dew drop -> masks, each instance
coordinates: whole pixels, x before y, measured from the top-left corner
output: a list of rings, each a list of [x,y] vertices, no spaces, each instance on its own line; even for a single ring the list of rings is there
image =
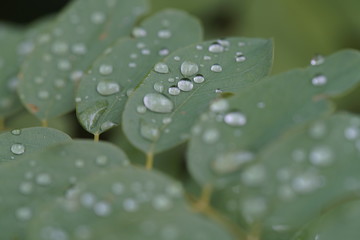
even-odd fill
[[[59,60],[57,65],[59,70],[66,71],[71,69],[71,64],[68,60],[62,59],[64,60]]]
[[[159,50],[158,54],[161,56],[165,56],[169,55],[170,51],[168,50],[170,49],[164,48],[160,50]]]
[[[185,91],[191,91],[193,88],[193,83],[188,79],[181,79],[178,83],[177,85],[180,90]]]
[[[157,197],[156,195],[152,201],[152,205],[155,210],[164,211],[168,210],[172,207],[172,203],[170,199],[167,197],[163,195],[158,195]]]
[[[238,152],[231,152],[223,154],[217,157],[212,163],[212,168],[216,173],[221,174],[225,174],[230,173],[236,171],[240,168],[246,163],[252,161],[254,158],[254,154],[251,152],[245,151],[242,151]]]
[[[73,53],[79,55],[83,55],[87,53],[87,47],[82,43],[77,43],[73,45],[72,48],[71,47]]]
[[[92,23],[97,24],[102,24],[105,20],[105,14],[101,12],[95,12],[91,15],[91,19]]]
[[[31,194],[33,190],[33,184],[30,182],[22,182],[19,187],[20,194],[21,193],[25,195]]]
[[[32,212],[30,208],[26,207],[22,207],[17,209],[15,214],[18,219],[22,221],[27,221],[31,219],[32,217]]]
[[[224,47],[220,44],[216,42],[214,43],[212,43],[209,47],[209,49],[208,47],[209,52],[216,53],[220,53],[224,52]]]
[[[227,111],[229,107],[229,104],[227,100],[223,99],[218,99],[214,101],[213,101],[210,106],[210,110],[213,112],[219,113]]]
[[[246,124],[247,120],[245,115],[239,112],[230,112],[225,115],[224,120],[225,123],[231,126],[242,126]]]
[[[180,89],[178,87],[174,86],[173,86],[169,88],[168,91],[169,94],[175,96],[180,94]]]
[[[311,59],[310,63],[312,66],[316,66],[320,65],[324,63],[325,59],[322,55],[316,55]]]
[[[94,194],[90,193],[84,193],[83,195],[82,193],[80,200],[81,204],[85,207],[91,207],[95,204],[96,198]]]
[[[141,114],[144,114],[146,111],[146,107],[142,105],[138,106],[137,107],[137,112]]]
[[[171,37],[172,35],[170,31],[168,30],[161,30],[159,31],[158,32],[158,37],[163,39],[167,39]]]
[[[193,80],[194,82],[199,84],[204,82],[205,80],[204,76],[200,74],[199,74],[197,75],[193,78]]]
[[[312,85],[315,86],[322,86],[326,84],[327,82],[327,78],[323,75],[318,75],[313,78],[312,79]]]
[[[107,122],[102,123],[100,127],[101,131],[105,131],[117,125],[117,124],[114,123],[110,121],[105,121]]]
[[[167,64],[163,63],[159,62],[161,63],[157,63],[154,67],[154,71],[160,73],[164,74],[169,73],[169,68]]]
[[[172,118],[171,117],[167,117],[162,120],[163,124],[166,124],[164,125],[169,124],[172,122]]]
[[[44,100],[48,99],[50,95],[48,91],[44,90],[40,90],[38,93],[38,98]]]
[[[305,173],[301,175],[300,175],[293,179],[292,184],[292,186],[295,192],[302,194],[303,194],[309,193],[315,190],[321,186],[321,179],[316,175],[312,173]]]
[[[107,101],[97,101],[97,102],[87,109],[79,114],[79,119],[87,130],[89,130],[93,128],[98,121],[100,117],[105,111],[107,109],[107,105],[108,105]]]
[[[333,162],[334,158],[332,151],[329,147],[323,146],[317,146],[319,147],[314,147],[310,153],[309,158],[310,162],[314,165],[316,166],[320,166],[324,167],[329,165]]]
[[[41,173],[36,176],[35,181],[38,185],[45,186],[51,184],[52,180],[50,175],[46,173]]]
[[[158,82],[157,81],[154,85],[154,90],[160,93],[162,93],[164,90],[164,85],[162,83]]]
[[[121,195],[124,191],[124,185],[122,183],[118,182],[114,183],[113,183],[111,188],[113,193],[116,195]]]
[[[172,101],[170,99],[163,95],[158,93],[149,93],[145,95],[143,99],[144,104],[148,110],[159,113],[167,113],[172,112],[174,106]]]
[[[141,52],[142,55],[150,55],[151,51],[148,49],[142,49]]]
[[[15,129],[11,131],[11,134],[16,135],[20,135],[21,134],[21,130],[19,129]]]
[[[56,54],[65,54],[68,50],[69,46],[68,48],[68,45],[64,42],[57,41],[59,42],[54,42],[52,46],[52,52]]]
[[[23,144],[17,143],[15,144],[13,144],[10,149],[13,154],[20,155],[24,153],[25,151],[25,146]]]
[[[54,82],[55,87],[59,88],[63,88],[64,87],[66,83],[65,84],[65,80],[61,79],[56,79]]]
[[[211,144],[215,143],[219,139],[220,135],[217,129],[210,129],[206,130],[203,134],[202,138],[205,143]]]
[[[217,64],[213,64],[215,65],[212,65],[210,69],[211,69],[212,72],[218,72],[216,73],[222,72],[222,68],[221,65]]]
[[[246,61],[246,57],[244,56],[242,52],[237,52],[235,57],[235,61],[238,62],[242,62]]]
[[[145,122],[141,122],[140,127],[140,132],[141,136],[148,140],[153,141],[157,140],[159,138],[160,134],[160,130],[154,124]]]
[[[97,202],[94,206],[93,209],[95,214],[98,216],[104,217],[110,215],[111,211],[111,207],[110,204],[104,201],[99,201],[101,202]]]
[[[181,65],[180,69],[183,76],[187,77],[191,76],[195,74],[199,71],[199,68],[197,64],[189,61],[184,61]]]
[[[138,208],[138,204],[134,199],[128,198],[124,200],[123,203],[124,210],[128,212],[133,212],[137,210]]]
[[[120,91],[120,87],[118,83],[115,82],[101,81],[97,84],[97,92],[100,94],[105,96],[114,94],[119,92]]]
[[[104,166],[108,163],[108,159],[107,156],[103,155],[99,155],[101,156],[97,156],[95,160],[95,161],[98,166]]]
[[[111,65],[105,64],[101,64],[103,65],[100,65],[99,69],[99,73],[103,75],[110,75],[113,71],[113,66]]]
[[[309,134],[312,138],[317,139],[319,139],[325,136],[326,134],[327,129],[325,124],[321,122],[316,122],[311,126],[309,130]]]
[[[360,134],[360,132],[358,128],[354,127],[349,127],[344,130],[344,135],[347,140],[355,140]]]
[[[136,38],[146,37],[147,33],[148,32],[144,29],[139,27],[135,27],[132,32],[132,35]]]
[[[251,166],[244,171],[241,176],[241,180],[244,185],[249,186],[257,186],[261,184],[265,181],[266,177],[266,170],[264,166],[259,164]]]

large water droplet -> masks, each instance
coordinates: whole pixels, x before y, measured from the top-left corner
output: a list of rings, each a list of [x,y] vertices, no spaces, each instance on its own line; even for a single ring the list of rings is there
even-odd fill
[[[246,163],[249,162],[254,159],[254,154],[251,152],[245,151],[241,151],[239,152],[231,152],[223,154],[219,156],[215,159],[212,164],[212,168],[216,173],[221,174],[225,174],[230,173],[236,171],[242,166]]]
[[[222,68],[221,65],[217,64],[213,64],[215,65],[212,65],[210,69],[211,69],[212,72],[218,72],[216,73],[222,72]]]
[[[320,65],[324,63],[325,59],[322,55],[316,55],[311,59],[310,63],[313,67],[314,66]]]
[[[199,83],[199,84],[204,82],[205,80],[204,76],[200,74],[196,75],[193,79],[193,80],[195,83]]]
[[[181,79],[178,83],[177,85],[180,90],[185,91],[191,91],[193,88],[193,83],[188,79]]]
[[[151,123],[145,122],[141,122],[140,127],[140,132],[141,136],[148,140],[153,141],[157,140],[158,139],[160,135],[160,131],[157,127],[157,126]]]
[[[10,149],[13,154],[20,155],[24,153],[25,151],[25,146],[23,144],[17,143],[15,144],[13,144]]]
[[[97,92],[100,94],[105,96],[114,94],[120,91],[120,87],[118,83],[114,82],[104,81],[105,80],[101,81],[97,84]]]
[[[143,101],[146,108],[154,112],[161,113],[167,113],[172,112],[174,106],[172,101],[170,99],[163,95],[158,93],[149,93],[144,96]]]
[[[183,76],[188,77],[196,74],[199,70],[199,68],[197,64],[189,61],[184,61],[181,65],[180,69]]]
[[[317,86],[322,86],[326,84],[327,82],[327,78],[323,75],[319,75],[315,76],[314,78],[312,78],[311,82],[312,80],[312,85]]]
[[[99,73],[103,75],[110,75],[113,71],[113,66],[108,64],[103,64],[101,65],[100,65],[99,69]]]
[[[320,146],[313,148],[311,152],[310,153],[309,159],[311,163],[317,166],[322,166],[324,167],[329,165],[333,162],[334,158],[334,156],[331,149],[329,147],[325,146]]]
[[[225,123],[231,126],[242,126],[246,124],[247,120],[246,116],[243,114],[239,112],[230,112],[225,115],[224,120]]]
[[[220,53],[224,52],[224,47],[220,44],[216,42],[214,43],[212,43],[209,47],[209,49],[208,47],[209,52],[216,53]]]
[[[163,73],[164,74],[169,73],[169,69],[167,64],[163,63],[159,62],[161,63],[157,63],[154,67],[154,71],[159,73]]]

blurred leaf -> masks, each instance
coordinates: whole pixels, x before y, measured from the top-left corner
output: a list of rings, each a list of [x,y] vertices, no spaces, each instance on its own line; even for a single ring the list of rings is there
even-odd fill
[[[155,65],[154,69],[149,75],[133,93],[127,102],[123,116],[123,128],[126,135],[132,144],[144,152],[151,153],[157,153],[172,148],[187,140],[189,136],[189,130],[200,113],[204,111],[211,100],[219,96],[223,92],[231,92],[255,83],[269,72],[272,60],[272,44],[270,40],[241,38],[230,38],[216,41],[210,41],[180,49],[169,56],[161,63]]]
[[[217,198],[215,205],[242,225],[252,226],[258,225],[261,230],[261,239],[268,240],[272,239],[283,240],[290,239],[295,232],[327,211],[342,202],[352,198],[358,198],[360,187],[360,118],[354,115],[346,114],[337,114],[330,117],[319,119],[312,123],[303,127],[293,129],[261,152],[257,160],[244,166],[234,183],[213,195]]]
[[[127,158],[122,151],[110,144],[84,141],[73,141],[57,145],[48,148],[41,152],[37,152],[23,157],[16,161],[4,163],[0,166],[0,191],[1,201],[0,208],[1,216],[0,221],[1,231],[0,235],[2,239],[24,239],[27,235],[25,231],[30,220],[34,217],[39,214],[39,209],[45,204],[49,202],[55,202],[59,197],[71,195],[73,186],[81,179],[93,174],[102,175],[107,175],[108,170],[129,164]]]
[[[219,188],[237,178],[243,166],[255,159],[257,152],[275,140],[291,127],[305,123],[333,111],[333,107],[325,98],[344,94],[360,82],[360,52],[347,50],[339,52],[321,60],[322,64],[309,67],[303,70],[295,70],[265,79],[256,85],[240,91],[232,98],[215,100],[210,106],[210,111],[202,116],[197,124],[193,129],[193,133],[188,151],[188,163],[190,172],[200,185],[212,184]]]
[[[72,195],[66,199],[53,203],[51,207],[44,208],[41,214],[32,222],[30,232],[30,239],[48,239],[55,233],[62,234],[67,239],[82,239],[85,231],[88,239],[116,239],[120,237],[124,239],[157,239],[215,239],[232,239],[228,233],[212,222],[191,212],[186,205],[181,186],[169,178],[154,171],[148,171],[129,167],[124,169],[114,169],[105,175],[86,180],[80,183]]]
[[[20,156],[26,156],[33,152],[38,151],[45,149],[50,146],[56,144],[70,141],[71,139],[68,135],[58,130],[49,128],[37,127],[32,127],[34,128],[15,129],[10,132],[0,134],[0,163],[3,162],[13,160]]]
[[[197,19],[184,12],[176,10],[165,10],[149,18],[143,22],[140,26],[133,29],[133,34],[136,39],[121,39],[113,45],[109,51],[96,60],[88,74],[84,77],[80,84],[77,94],[77,102],[76,106],[78,118],[83,127],[89,132],[95,134],[99,134],[120,123],[121,115],[127,98],[135,88],[146,76],[151,70],[155,63],[161,60],[167,55],[177,49],[202,40],[202,29],[200,24]]]
[[[39,36],[34,52],[28,57],[22,68],[19,90],[20,97],[27,109],[34,114],[41,120],[45,120],[59,116],[74,109],[74,90],[75,86],[81,78],[84,72],[98,55],[111,43],[115,40],[128,34],[137,18],[148,8],[145,0],[128,0],[124,1],[114,0],[99,1],[95,0],[79,0],[73,2],[57,19],[50,28]]]

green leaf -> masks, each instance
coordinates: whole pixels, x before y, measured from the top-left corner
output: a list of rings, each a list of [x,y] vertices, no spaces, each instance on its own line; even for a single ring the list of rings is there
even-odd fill
[[[319,119],[302,127],[296,127],[261,152],[258,159],[246,165],[229,186],[213,195],[218,196],[215,205],[221,209],[230,217],[237,220],[241,225],[249,226],[260,225],[263,240],[278,239],[289,239],[306,224],[319,217],[326,211],[347,200],[357,198],[360,188],[360,120],[359,116],[348,114],[337,114],[330,117]]]
[[[108,174],[85,180],[78,185],[73,194],[66,199],[53,203],[46,207],[31,224],[29,239],[49,239],[55,232],[62,235],[67,239],[81,239],[86,232],[88,239],[118,239],[121,235],[121,239],[190,239],[233,239],[221,227],[206,219],[193,213],[187,208],[182,189],[180,185],[168,177],[154,171],[149,171],[130,167],[123,169],[114,169]]]
[[[311,240],[316,239],[337,240],[339,239],[356,240],[360,238],[359,224],[360,216],[360,200],[347,202],[335,208],[336,209],[331,209],[324,214],[319,218],[313,221],[304,228],[297,236],[292,239],[296,240]]]
[[[147,2],[144,0],[128,0],[124,1],[116,0],[108,0],[104,1],[92,0],[77,0],[72,3],[57,19],[48,30],[42,33],[39,37],[34,51],[23,65],[21,79],[18,90],[22,101],[28,110],[34,114],[41,120],[45,120],[56,117],[73,110],[75,105],[74,96],[75,87],[81,78],[83,73],[90,65],[98,55],[102,53],[105,48],[115,40],[128,34],[137,18],[147,9]]]
[[[41,152],[38,152],[25,156],[17,161],[9,162],[5,163],[0,166],[0,193],[1,199],[0,210],[1,214],[0,223],[2,230],[0,234],[1,239],[24,239],[27,235],[25,231],[30,220],[37,215],[42,206],[49,202],[54,202],[60,197],[71,195],[73,186],[83,178],[94,174],[101,175],[106,175],[108,170],[118,167],[129,165],[127,158],[120,149],[110,144],[104,143],[97,143],[86,141],[72,141],[65,143],[56,145],[48,148]]]
[[[90,72],[84,77],[79,86],[76,100],[77,102],[76,107],[78,118],[83,127],[89,132],[95,134],[99,134],[120,123],[121,115],[126,101],[128,97],[135,88],[146,76],[151,70],[155,63],[161,60],[167,55],[177,49],[202,40],[202,29],[200,24],[197,19],[184,12],[176,10],[164,10],[149,18],[143,22],[140,26],[133,29],[133,34],[136,39],[122,39],[117,42],[111,47],[111,51],[105,53],[97,59],[91,68]]]
[[[50,128],[36,127],[32,127],[34,128],[16,129],[12,130],[12,131],[0,134],[0,163],[7,161],[13,160],[21,156],[22,157],[27,155],[33,152],[42,150],[52,145],[64,142],[71,141],[71,138],[66,134],[58,130]]]
[[[220,99],[212,103],[208,112],[202,116],[197,124],[193,129],[193,133],[188,151],[188,164],[191,174],[200,185],[209,184],[221,187],[237,178],[243,166],[255,159],[257,152],[279,137],[288,129],[332,112],[333,108],[327,98],[344,94],[360,82],[360,54],[356,51],[347,50],[336,53],[324,59],[322,64],[308,67],[302,70],[295,70],[265,79],[258,84],[240,91],[233,97],[226,99]]]
[[[230,38],[216,41],[210,41],[180,49],[169,56],[161,63],[155,65],[154,69],[149,75],[132,94],[127,103],[123,115],[123,129],[130,142],[144,152],[155,153],[169,149],[189,139],[190,128],[200,113],[206,110],[209,102],[223,93],[231,92],[255,83],[262,77],[268,74],[272,60],[272,44],[270,40],[242,38]]]
[[[0,49],[0,111],[0,118],[4,118],[9,116],[13,114],[18,111],[22,107],[18,98],[16,94],[16,87],[18,80],[16,74],[18,73],[19,63],[18,47],[23,39],[23,35],[22,31],[18,28],[12,26],[6,25],[0,25],[0,40],[1,44]]]

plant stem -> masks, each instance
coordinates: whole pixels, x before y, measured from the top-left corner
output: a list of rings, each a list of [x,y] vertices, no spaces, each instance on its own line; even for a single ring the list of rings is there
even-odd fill
[[[5,119],[2,117],[0,117],[0,131],[3,131],[5,128]]]
[[[207,185],[203,186],[200,198],[197,204],[197,207],[200,212],[204,209],[206,209],[208,208],[210,204],[211,196],[213,188],[210,184],[205,184]]]
[[[44,127],[48,127],[48,122],[45,118],[45,120],[41,120],[41,126]]]
[[[153,152],[148,152],[146,155],[146,168],[147,170],[151,170],[153,167],[154,157]]]
[[[99,142],[100,136],[100,134],[96,133],[94,135],[94,142]]]

